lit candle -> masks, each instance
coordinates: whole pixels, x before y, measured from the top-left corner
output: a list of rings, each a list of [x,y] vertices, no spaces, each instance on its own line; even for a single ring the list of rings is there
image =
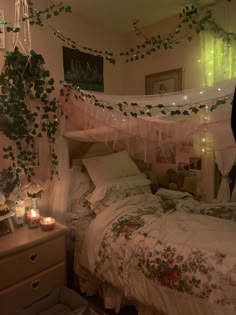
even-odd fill
[[[27,212],[27,222],[29,227],[31,228],[35,228],[39,226],[40,217],[39,210],[37,209],[32,209],[28,211]]]
[[[40,222],[41,229],[44,231],[49,231],[54,229],[55,223],[55,219],[50,217],[47,217],[43,218]]]

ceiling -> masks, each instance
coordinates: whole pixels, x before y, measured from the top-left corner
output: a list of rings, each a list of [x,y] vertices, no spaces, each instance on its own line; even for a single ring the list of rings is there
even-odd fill
[[[191,4],[189,0],[70,0],[67,2],[71,4],[73,12],[92,20],[96,21],[99,24],[114,31],[121,32],[128,32],[133,30],[133,22],[138,19],[139,23],[139,27],[142,27],[153,24],[158,21],[162,20],[171,16],[179,14],[185,5],[194,4],[198,6],[204,6],[216,2],[213,0],[191,0]]]

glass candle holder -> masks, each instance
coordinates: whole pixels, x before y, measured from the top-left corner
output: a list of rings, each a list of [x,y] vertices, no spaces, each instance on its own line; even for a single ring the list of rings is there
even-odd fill
[[[46,217],[41,220],[40,221],[40,225],[42,230],[45,231],[49,231],[54,229],[55,225],[55,219],[50,217]]]
[[[27,222],[29,227],[32,228],[37,228],[39,225],[40,221],[40,217],[39,210],[37,209],[32,209],[28,211],[27,212]]]
[[[15,222],[17,226],[23,225],[24,224],[25,212],[25,207],[21,205],[19,205],[17,204],[15,208]]]

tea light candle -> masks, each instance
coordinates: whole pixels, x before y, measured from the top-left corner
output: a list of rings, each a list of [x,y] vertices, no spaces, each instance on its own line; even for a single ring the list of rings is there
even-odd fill
[[[40,222],[41,229],[44,231],[49,231],[54,229],[55,223],[55,219],[51,217],[47,217],[43,218]]]
[[[30,228],[35,228],[39,226],[40,217],[39,210],[37,209],[32,209],[28,211],[27,212],[27,222]]]

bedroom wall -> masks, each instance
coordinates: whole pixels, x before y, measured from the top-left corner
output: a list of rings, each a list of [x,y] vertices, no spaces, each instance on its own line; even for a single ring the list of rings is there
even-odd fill
[[[175,48],[166,50],[162,49],[156,52],[152,56],[147,56],[143,59],[133,62],[127,63],[125,66],[125,94],[130,95],[145,95],[145,76],[151,74],[178,68],[182,68],[183,72],[183,89],[190,89],[196,87],[202,86],[204,82],[203,79],[203,75],[201,67],[201,63],[199,63],[201,53],[200,44],[200,38],[198,35],[190,42],[186,40],[182,43],[173,47]],[[142,29],[143,33],[148,36],[161,34],[163,36],[176,29],[178,22],[178,17],[172,17]],[[135,35],[134,32],[126,33],[126,47],[134,47],[138,44],[143,42],[143,38]]]
[[[48,20],[56,29],[61,30],[64,34],[83,46],[92,47],[95,49],[104,50],[109,50],[115,52],[119,52],[123,50],[124,44],[124,40],[123,36],[106,29],[92,21],[81,16],[80,16],[75,12],[71,14],[63,14],[56,18]],[[36,52],[40,53],[44,56],[47,67],[57,82],[64,78],[63,70],[62,49],[62,42],[54,36],[48,27],[44,27],[32,26],[32,47]],[[122,94],[123,88],[123,65],[120,64],[114,65],[104,61],[104,88],[106,93],[111,94]],[[14,14],[14,0],[1,0],[0,10],[1,9],[5,10],[5,17],[9,22],[13,22]],[[48,6],[48,0],[37,0],[33,2],[37,4],[37,8],[44,8]],[[11,46],[12,35],[8,34],[6,36],[6,48],[10,50]],[[0,51],[0,72],[2,68],[4,60],[4,51]]]

